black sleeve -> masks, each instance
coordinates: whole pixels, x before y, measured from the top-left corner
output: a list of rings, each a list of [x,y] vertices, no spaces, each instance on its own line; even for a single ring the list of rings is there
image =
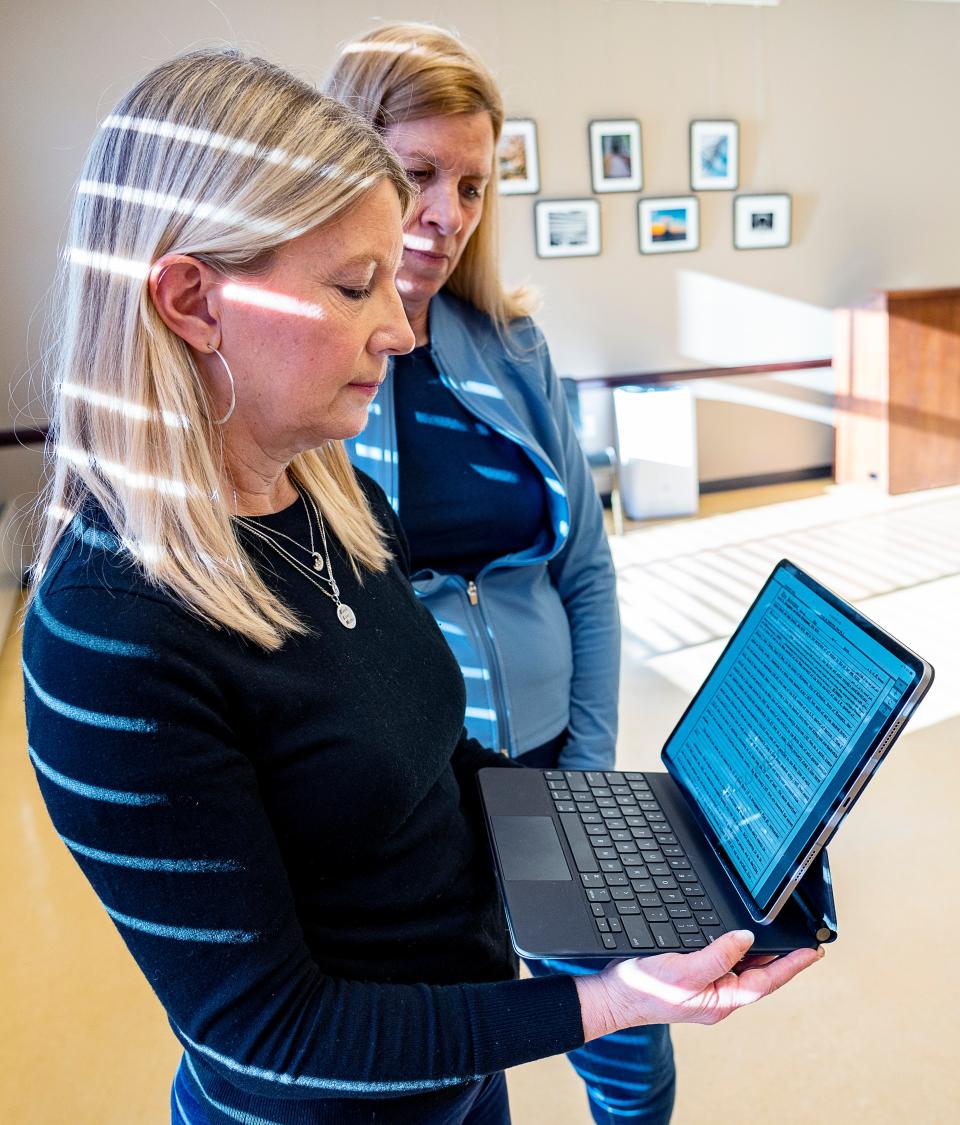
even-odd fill
[[[90,588],[41,589],[30,608],[24,634],[24,672],[30,753],[50,816],[166,1009],[179,1040],[227,1081],[251,1094],[276,1098],[385,1097],[436,1090],[582,1044],[582,1030],[575,986],[568,976],[472,985],[394,985],[333,978],[320,970],[307,946],[280,851],[261,798],[256,773],[231,732],[229,701],[211,666],[208,629],[188,615],[144,595]],[[463,742],[457,753],[461,768],[508,763],[493,753]]]

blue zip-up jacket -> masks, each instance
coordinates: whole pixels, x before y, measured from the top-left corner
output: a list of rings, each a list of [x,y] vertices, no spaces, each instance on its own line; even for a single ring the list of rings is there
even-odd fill
[[[444,291],[430,302],[430,351],[444,385],[479,420],[521,446],[541,474],[549,500],[550,524],[539,529],[526,550],[493,560],[469,583],[459,575],[426,570],[412,576],[417,593],[436,619],[460,665],[467,688],[467,731],[479,741],[518,756],[569,730],[569,738],[560,758],[563,768],[610,768],[614,763],[619,679],[619,624],[613,566],[603,527],[602,510],[543,337],[533,322],[525,318],[512,324],[510,348],[505,347],[489,317]],[[352,461],[382,486],[399,516],[399,466],[391,365],[362,435],[346,443]]]

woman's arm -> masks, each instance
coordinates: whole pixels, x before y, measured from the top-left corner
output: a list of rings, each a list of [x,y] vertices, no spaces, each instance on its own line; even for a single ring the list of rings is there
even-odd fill
[[[391,1097],[439,1089],[534,1058],[571,1049],[583,1041],[578,998],[570,978],[451,986],[379,984],[333,978],[322,971],[307,948],[283,862],[252,761],[236,749],[229,691],[256,691],[256,685],[224,686],[211,669],[210,632],[198,622],[145,595],[67,588],[47,597],[42,589],[24,631],[24,671],[31,754],[52,819],[159,997],[183,1043],[229,1082],[251,1093],[282,1098]]]
[[[616,579],[603,522],[602,507],[546,345],[541,341],[540,352],[546,395],[556,425],[562,450],[563,464],[559,466],[570,507],[570,533],[566,545],[549,564],[551,578],[562,599],[569,620],[573,653],[573,672],[571,685],[569,739],[560,757],[561,767],[577,769],[611,769],[614,765],[619,694],[620,656],[620,624],[616,593]]]

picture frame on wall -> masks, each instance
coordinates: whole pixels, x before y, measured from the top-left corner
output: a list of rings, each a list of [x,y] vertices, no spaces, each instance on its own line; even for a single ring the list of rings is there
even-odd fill
[[[540,200],[534,206],[536,253],[539,258],[579,257],[599,255],[601,250],[599,201],[593,199]]]
[[[779,248],[790,246],[792,234],[792,200],[790,194],[777,193],[773,194],[744,194],[735,196],[733,224],[734,232],[734,248],[741,250]]]
[[[640,121],[632,119],[593,120],[589,125],[589,140],[592,181],[592,191],[596,193],[640,191],[643,185],[643,173],[641,131]]]
[[[504,121],[497,149],[498,167],[498,190],[501,195],[522,194],[537,194],[540,189],[540,179],[536,123],[531,119],[515,118]]]
[[[643,254],[657,254],[693,251],[699,248],[700,238],[699,200],[694,196],[679,196],[677,197],[647,198],[638,201],[639,249]]]
[[[693,120],[690,126],[690,185],[692,191],[711,191],[734,190],[738,187],[739,169],[739,124],[733,120]]]

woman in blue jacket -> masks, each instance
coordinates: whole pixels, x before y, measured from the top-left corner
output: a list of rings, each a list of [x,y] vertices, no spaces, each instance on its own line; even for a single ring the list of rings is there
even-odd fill
[[[605,770],[614,766],[619,674],[619,630],[615,578],[598,499],[543,338],[529,317],[530,294],[504,290],[497,266],[496,145],[503,119],[502,101],[491,74],[474,53],[445,31],[421,24],[388,24],[344,48],[326,87],[372,122],[397,153],[421,196],[404,229],[404,256],[396,283],[417,342],[412,354],[394,357],[365,431],[348,446],[353,461],[384,488],[409,538],[414,585],[454,650],[466,683],[468,732],[479,740],[533,767]],[[658,1026],[594,1041],[569,1056],[586,1085],[595,1121],[668,1122],[676,1083],[669,1030]],[[534,973],[588,971],[569,962],[531,964]]]

